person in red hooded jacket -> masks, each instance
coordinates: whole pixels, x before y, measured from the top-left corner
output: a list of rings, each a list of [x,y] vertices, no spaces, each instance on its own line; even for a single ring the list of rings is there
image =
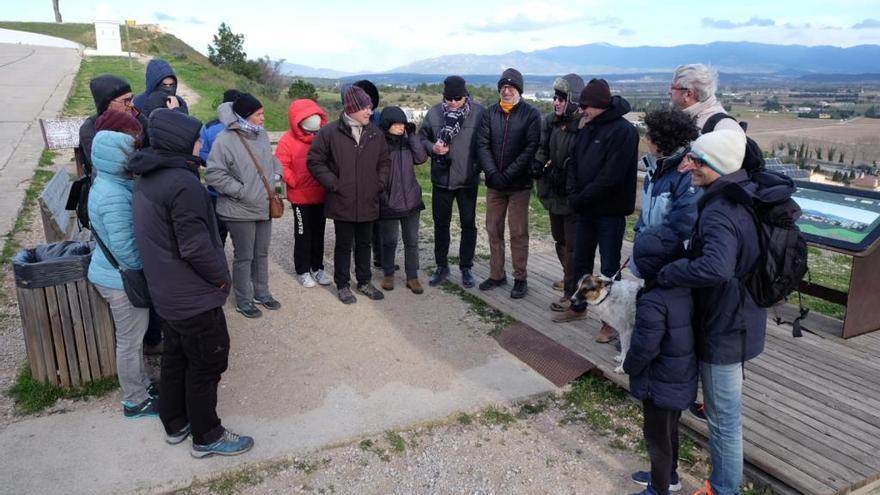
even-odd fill
[[[294,264],[299,282],[305,287],[310,288],[317,284],[328,285],[333,281],[324,271],[323,262],[325,219],[324,211],[325,189],[313,176],[306,165],[306,157],[315,135],[327,122],[326,112],[312,99],[299,99],[292,102],[288,111],[290,129],[281,138],[276,150],[276,156],[283,166],[288,199],[292,205],[295,223],[294,242]]]

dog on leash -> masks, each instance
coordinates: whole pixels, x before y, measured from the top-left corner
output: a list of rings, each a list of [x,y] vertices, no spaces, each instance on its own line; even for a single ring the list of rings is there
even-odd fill
[[[623,373],[623,362],[630,346],[631,337],[635,326],[636,300],[638,292],[642,285],[641,281],[620,280],[616,281],[606,277],[589,274],[582,277],[579,281],[575,292],[571,298],[572,304],[581,304],[585,302],[589,305],[590,309],[599,319],[617,330],[621,347],[620,355],[615,356],[615,361],[619,363],[614,372]]]

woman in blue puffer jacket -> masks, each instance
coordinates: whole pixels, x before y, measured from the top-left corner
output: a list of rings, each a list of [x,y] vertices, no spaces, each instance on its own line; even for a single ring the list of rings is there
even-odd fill
[[[127,171],[128,158],[142,140],[142,127],[132,115],[108,110],[96,122],[96,134],[92,146],[92,162],[97,175],[93,180],[88,203],[88,209],[92,230],[101,240],[122,269],[142,269],[142,261],[135,241],[132,203],[133,175]],[[143,358],[143,338],[149,324],[149,308],[134,308],[124,291],[121,276],[108,260],[101,248],[94,250],[87,277],[110,306],[116,329],[116,350],[117,372],[122,391],[123,413],[128,418],[158,415],[158,397],[145,370]]]

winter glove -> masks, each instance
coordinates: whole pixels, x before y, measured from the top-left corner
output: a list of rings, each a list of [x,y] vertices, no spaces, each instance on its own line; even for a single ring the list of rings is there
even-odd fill
[[[407,122],[405,125],[405,131],[409,134],[414,134],[416,131],[416,127],[415,123],[411,122]]]
[[[540,179],[543,175],[546,166],[540,162],[534,160],[529,170],[531,179]]]

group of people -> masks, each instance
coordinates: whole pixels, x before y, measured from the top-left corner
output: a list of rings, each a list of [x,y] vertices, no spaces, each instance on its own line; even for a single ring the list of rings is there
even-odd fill
[[[422,193],[414,168],[429,160],[436,265],[427,282],[434,287],[449,278],[450,223],[456,202],[461,230],[458,261],[462,286],[477,286],[472,270],[477,240],[476,209],[481,173],[485,182],[490,274],[478,287],[485,292],[506,285],[504,233],[507,222],[513,270],[512,299],[528,295],[529,200],[537,180],[537,196],[547,210],[563,278],[553,286],[563,294],[549,303],[556,323],[584,319],[586,307],[571,303],[579,278],[592,273],[595,253],[599,249],[601,275],[619,278],[626,217],[635,211],[639,133],[624,117],[632,107],[602,79],[585,80],[573,73],[554,81],[553,111],[545,116],[523,99],[524,77],[515,69],[506,69],[497,82],[498,101],[486,107],[471,99],[464,78],[453,75],[443,81],[443,101],[430,109],[418,129],[397,106],[379,107],[379,91],[366,79],[342,87],[342,114],[334,120],[312,99],[293,100],[288,110],[289,128],[273,151],[264,127],[264,107],[254,95],[228,90],[217,110],[217,120],[204,124],[187,114],[186,102],[176,94],[177,78],[166,61],[153,60],[147,68],[147,91],[135,98],[125,80],[105,74],[90,82],[97,112],[80,130],[92,183],[87,205],[92,231],[107,247],[95,252],[88,276],[111,306],[117,333],[117,358],[125,417],[160,415],[170,444],[180,443],[192,434],[192,456],[234,455],[251,449],[254,439],[227,431],[216,414],[217,385],[227,365],[229,337],[222,307],[229,293],[234,292],[236,311],[251,319],[281,307],[268,288],[268,255],[272,223],[270,201],[282,179],[294,218],[294,268],[302,287],[334,284],[341,303],[357,302],[351,287],[351,261],[353,256],[357,293],[377,301],[395,287],[397,243],[403,240],[405,287],[421,295],[418,248]],[[623,368],[631,375],[631,393],[644,401],[644,432],[652,470],[633,474],[633,480],[646,486],[644,494],[665,494],[680,488],[677,470],[679,417],[696,399],[698,381],[702,381],[713,471],[702,492],[723,495],[738,493],[742,475],[742,365],[763,350],[766,317],[738,280],[755,267],[759,256],[756,226],[743,203],[732,198],[755,195],[755,186],[741,167],[746,147],[745,133],[733,118],[708,120],[725,111],[715,98],[718,74],[702,64],[679,66],[669,89],[672,106],[646,114],[648,152],[641,160],[647,172],[630,271],[645,282],[637,301],[636,326]],[[143,270],[165,338],[160,385],[153,385],[144,371],[142,349],[151,309],[133,306],[119,270]],[[333,279],[323,269],[326,218],[334,221]],[[380,290],[371,283],[371,255],[383,274]],[[224,252],[227,232],[234,246],[231,277]],[[604,324],[595,340],[611,342],[615,330]]]

